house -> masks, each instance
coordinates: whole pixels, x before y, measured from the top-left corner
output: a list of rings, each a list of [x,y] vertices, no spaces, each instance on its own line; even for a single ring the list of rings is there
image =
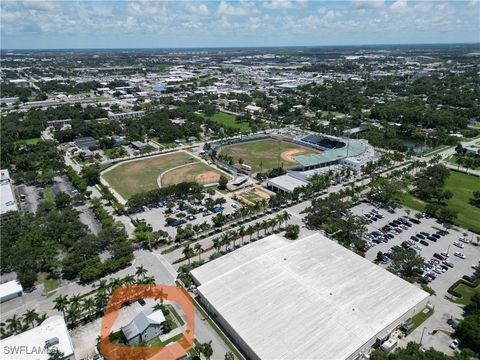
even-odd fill
[[[83,137],[79,138],[73,139],[76,146],[80,149],[85,149],[94,148],[98,145],[96,140],[92,137]]]
[[[132,141],[131,144],[135,149],[140,150],[141,150],[147,147],[149,145],[145,143],[140,141]]]
[[[13,280],[2,284],[0,284],[0,303],[2,303],[17,297],[19,297],[23,295],[23,289],[20,283],[17,280]]]
[[[112,135],[112,137],[111,137],[115,144],[115,146],[125,145],[126,143],[125,139],[122,137],[118,135]]]
[[[245,110],[248,112],[252,114],[254,113],[258,113],[263,111],[264,110],[260,107],[253,105],[249,105],[245,107]]]
[[[164,333],[163,323],[165,322],[165,318],[161,310],[147,312],[149,311],[141,311],[130,323],[121,329],[127,343],[131,345],[138,345],[139,343],[148,341],[153,339]]]

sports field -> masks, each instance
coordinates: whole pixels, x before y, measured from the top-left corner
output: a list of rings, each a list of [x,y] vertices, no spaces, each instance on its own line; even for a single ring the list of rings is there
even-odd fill
[[[243,133],[250,133],[251,129],[249,123],[247,122],[237,122],[235,116],[227,113],[222,112],[218,112],[210,116],[203,115],[204,117],[224,126],[233,128],[238,129]]]
[[[220,149],[220,153],[226,154],[232,156],[237,167],[239,167],[238,160],[242,159],[244,164],[252,166],[252,172],[264,172],[279,167],[281,164],[286,169],[294,167],[299,164],[294,158],[295,155],[304,155],[308,154],[319,153],[317,150],[285,141],[279,142],[273,139],[263,139],[261,140],[252,141],[236,144],[228,145]]]
[[[169,170],[161,175],[161,186],[168,186],[182,182],[188,181],[189,182],[194,181],[200,184],[206,185],[214,183],[217,183],[222,173],[214,169],[206,164],[202,162],[198,162],[189,164],[176,168]]]
[[[198,160],[186,152],[181,151],[173,153],[146,158],[133,161],[129,161],[121,163],[113,167],[102,174],[103,179],[125,199],[129,199],[134,194],[159,188],[157,180],[160,175],[166,171],[181,165],[198,162]]]

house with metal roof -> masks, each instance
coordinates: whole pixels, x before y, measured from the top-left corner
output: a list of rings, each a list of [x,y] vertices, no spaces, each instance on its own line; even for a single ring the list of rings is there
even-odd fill
[[[156,311],[142,311],[127,325],[121,329],[126,341],[131,345],[137,345],[142,342],[146,342],[155,338],[164,333],[163,325],[165,321],[165,318],[161,309]]]

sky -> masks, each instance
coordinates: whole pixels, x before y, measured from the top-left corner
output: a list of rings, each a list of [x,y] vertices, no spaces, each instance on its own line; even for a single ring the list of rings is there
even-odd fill
[[[294,46],[437,43],[449,43],[480,42],[480,0],[432,1],[386,0],[354,0],[322,1],[306,0],[224,1],[148,1],[144,0],[120,1],[100,0],[94,1],[2,0],[0,4],[1,49],[118,48],[160,48]]]

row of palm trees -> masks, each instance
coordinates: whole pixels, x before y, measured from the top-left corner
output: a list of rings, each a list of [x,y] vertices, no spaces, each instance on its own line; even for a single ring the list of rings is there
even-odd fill
[[[54,301],[55,305],[53,309],[61,311],[69,327],[73,328],[82,323],[87,323],[103,315],[110,296],[116,289],[125,285],[142,284],[153,284],[156,280],[151,276],[147,276],[147,270],[142,266],[138,266],[134,275],[128,275],[122,278],[115,278],[108,280],[100,280],[91,294],[82,295],[78,294],[70,296],[66,295],[59,295]]]
[[[263,230],[263,236],[267,236],[267,232],[273,232],[277,226],[278,231],[282,225],[285,225],[288,220],[290,220],[291,216],[288,212],[284,211],[271,218],[246,226],[242,225],[238,230],[229,230],[225,232],[218,238],[212,240],[214,248],[218,254],[224,245],[226,253],[233,241],[233,250],[237,247],[236,241],[239,240],[241,246],[245,245],[244,244],[245,237],[249,236],[249,241],[252,242],[252,238],[255,233],[258,240],[262,234],[260,234]],[[197,243],[192,247],[188,244],[184,246],[182,253],[185,259],[179,259],[180,261],[187,259],[189,265],[193,256],[198,255],[198,261],[201,262],[201,254],[210,249],[204,249],[201,244]]]
[[[13,315],[11,318],[7,319],[5,323],[0,323],[0,339],[19,334],[32,328],[40,325],[47,317],[45,313],[41,315],[37,313],[35,309],[29,309],[22,316]]]

